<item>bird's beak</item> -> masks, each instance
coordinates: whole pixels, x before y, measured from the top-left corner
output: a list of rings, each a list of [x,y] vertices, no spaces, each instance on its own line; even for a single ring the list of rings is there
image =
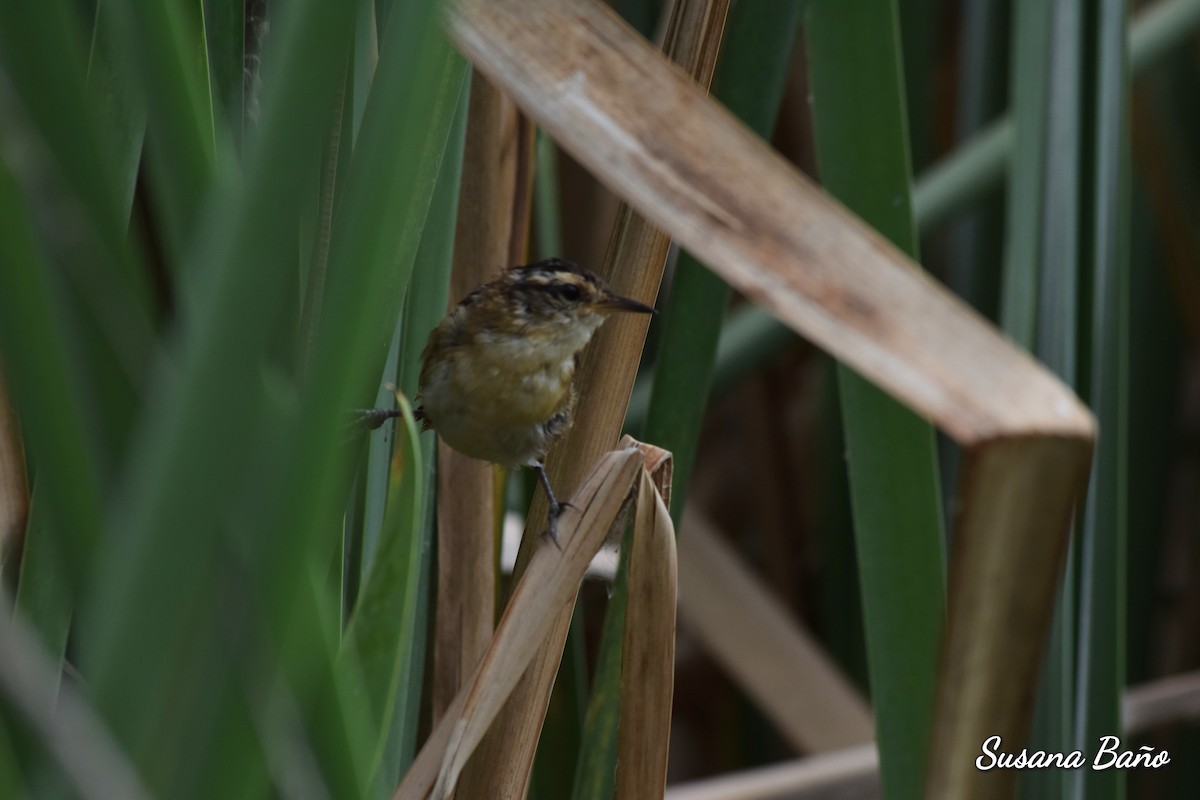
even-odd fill
[[[627,312],[656,314],[655,308],[629,298],[610,293],[603,299],[596,304],[597,309],[603,312]]]

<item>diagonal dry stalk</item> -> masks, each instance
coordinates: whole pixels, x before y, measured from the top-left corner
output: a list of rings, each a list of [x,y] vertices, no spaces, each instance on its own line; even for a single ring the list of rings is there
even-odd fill
[[[853,798],[857,800],[881,800],[882,792],[879,776],[879,761],[874,742],[797,759],[672,785],[665,795],[665,800],[830,800],[834,798]]]
[[[680,615],[687,630],[694,635],[798,752],[814,754],[875,741],[874,721],[868,703],[806,630],[795,619],[783,602],[768,591],[704,512],[691,503],[685,508],[681,524],[682,541],[679,560],[680,586]]]
[[[674,532],[663,501],[648,470],[658,469],[663,452],[629,443],[604,455],[584,482],[561,521],[560,536],[561,550],[545,541],[536,549],[515,589],[494,636],[476,667],[438,722],[395,795],[396,799],[447,798],[471,755],[544,640],[549,635],[562,608],[572,608],[586,568],[605,541],[621,529],[630,504],[636,502],[637,532],[632,570],[645,603],[640,612],[651,620],[638,640],[627,639],[638,691],[655,691],[653,698],[637,695],[627,702],[642,704],[641,727],[631,726],[626,796],[647,797],[646,786],[656,787],[650,794],[661,794],[666,774],[666,745],[670,711],[674,629]]]
[[[966,451],[952,568],[949,622],[943,648],[927,797],[988,798],[1009,795],[1014,775],[976,772],[973,759],[987,735],[1002,735],[1007,749],[1019,749],[1027,734],[1033,691],[1072,510],[1085,480],[1095,432],[1094,418],[1068,388],[889,244],[785,162],[598,3],[581,0],[461,0],[450,8],[449,28],[460,49],[601,180],[749,297],[949,433]],[[588,423],[594,437],[610,436],[624,403]],[[610,404],[629,397],[607,390]]]

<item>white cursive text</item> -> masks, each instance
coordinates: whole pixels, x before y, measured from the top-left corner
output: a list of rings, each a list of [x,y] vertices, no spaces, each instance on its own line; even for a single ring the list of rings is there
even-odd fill
[[[1002,740],[1000,736],[991,736],[983,742],[980,756],[975,759],[977,770],[986,771],[996,768],[1005,769],[1039,769],[1043,768],[1080,769],[1088,763],[1082,751],[1076,750],[1066,753],[1024,749],[1014,754],[1001,752]],[[1146,744],[1135,750],[1120,750],[1121,742],[1117,736],[1103,736],[1100,741],[1100,746],[1091,761],[1091,769],[1099,771],[1109,769],[1158,768],[1170,763],[1169,753],[1165,750],[1158,751]]]

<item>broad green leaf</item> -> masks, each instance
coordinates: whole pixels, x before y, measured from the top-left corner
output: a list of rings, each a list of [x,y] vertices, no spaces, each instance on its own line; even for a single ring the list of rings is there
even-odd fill
[[[679,258],[670,299],[666,309],[643,439],[672,452],[674,459],[672,514],[678,524],[687,495],[698,437],[717,355],[717,343],[730,293],[728,286],[685,251]],[[727,26],[723,51],[713,83],[713,95],[765,139],[773,130],[786,81],[803,2],[780,3],[767,15],[756,4],[739,4],[733,8]]]
[[[1009,216],[1010,224],[1001,316],[1005,329],[1071,386],[1077,383],[1077,327],[1079,323],[1078,281],[1081,212],[1080,206],[1082,5],[1076,0],[1061,0],[1048,4],[1024,1],[1016,6],[1012,89],[1015,109],[1014,172]],[[1031,747],[1057,752],[1070,752],[1073,739],[1076,554],[1071,546],[1056,608],[1034,719]],[[1069,775],[1045,770],[1023,776],[1024,797],[1058,797],[1069,788]]]
[[[397,398],[404,415],[396,426],[396,436],[388,485],[387,512],[376,553],[371,561],[346,632],[341,661],[342,669],[351,658],[362,671],[362,686],[367,706],[375,712],[371,774],[378,777],[385,759],[393,715],[397,711],[415,720],[415,710],[402,706],[397,709],[396,696],[402,682],[402,672],[413,663],[409,652],[418,646],[414,635],[417,623],[419,576],[425,542],[422,533],[424,491],[418,428],[407,401],[402,396]],[[396,776],[388,775],[387,784],[394,784]]]
[[[854,524],[862,589],[869,672],[884,792],[890,799],[921,797],[933,706],[938,650],[944,617],[945,577],[940,489],[933,431],[925,422],[846,367],[838,367]],[[914,257],[918,242],[911,203],[911,182],[898,29],[894,4],[889,0],[845,4],[827,0],[809,2],[806,26],[818,170],[823,185],[869,224]]]
[[[15,171],[24,167],[4,158],[17,136],[33,136],[28,127],[23,127],[15,100],[0,83],[0,108],[6,109],[3,133],[10,147],[0,148],[0,261],[6,266],[0,270],[0,358],[3,362],[8,391],[20,413],[26,438],[27,457],[36,465],[34,494],[39,510],[30,512],[35,523],[25,546],[30,582],[18,591],[18,605],[56,656],[63,653],[75,598],[104,530],[103,478],[94,438],[87,422],[87,411],[69,352],[72,343],[67,339],[66,309],[29,212],[28,195],[17,182]],[[56,508],[53,516],[40,509]]]
[[[188,259],[189,289],[170,347],[170,367],[159,371],[130,454],[112,526],[121,536],[107,543],[90,598],[80,658],[97,705],[142,768],[153,771],[151,789],[181,798],[197,788],[186,773],[171,769],[175,759],[196,748],[205,724],[250,724],[236,708],[237,686],[245,685],[227,644],[222,645],[210,597],[228,597],[261,626],[263,609],[293,603],[257,577],[263,566],[257,558],[274,539],[257,530],[228,542],[225,532],[238,529],[229,516],[256,451],[248,445],[291,441],[270,429],[295,420],[294,414],[280,418],[276,403],[269,403],[263,371],[295,266],[288,243],[294,241],[299,197],[312,174],[318,136],[339,71],[350,20],[344,9],[303,1],[289,6],[275,21],[268,73],[283,77],[264,88],[262,123],[247,147],[245,181],[220,184]],[[176,128],[198,162],[205,149],[192,101],[200,92],[177,101],[189,105],[165,127]],[[293,583],[304,580],[304,568],[293,570]],[[294,545],[308,558],[302,540]],[[280,648],[287,637],[278,629]]]

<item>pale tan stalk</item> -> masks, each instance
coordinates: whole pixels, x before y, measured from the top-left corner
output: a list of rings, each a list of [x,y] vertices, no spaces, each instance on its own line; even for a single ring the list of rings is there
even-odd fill
[[[1200,719],[1200,670],[1163,678],[1125,690],[1122,705],[1122,728],[1126,736],[1169,724]]]
[[[433,719],[439,718],[481,656],[491,636],[496,615],[494,471],[490,465],[455,452],[438,439],[438,567],[432,699]],[[476,286],[493,279],[508,265],[512,233],[514,185],[516,181],[516,107],[477,72],[472,75],[449,300],[451,309]]]
[[[1072,510],[1088,473],[1095,420],[1067,387],[878,235],[784,161],[599,3],[583,0],[460,0],[449,8],[449,29],[460,49],[601,180],[747,296],[947,432],[966,449],[967,474],[961,489],[950,588],[950,621],[941,661],[927,797],[992,799],[1011,795],[1015,774],[980,773],[972,767],[984,735],[1003,735],[1007,747],[1018,749],[1027,737],[1032,697]],[[609,329],[592,353],[584,378],[580,423],[555,462],[556,476],[568,489],[581,472],[570,459],[590,460],[610,442],[624,410],[643,321],[628,320]],[[554,657],[535,662],[532,690],[522,703],[543,705]],[[653,277],[616,272],[617,288],[646,301]],[[494,796],[517,797],[523,786]]]
[[[493,512],[494,481],[492,466],[455,452],[438,439],[438,566],[431,702],[433,718],[438,720],[482,654],[492,634],[495,615],[494,517]]]
[[[534,124],[509,100],[507,104],[511,112],[512,139],[514,147],[514,175],[509,242],[508,265],[526,264],[529,260],[529,239],[533,206],[533,195],[536,129]]]
[[[665,793],[665,800],[879,800],[882,796],[878,772],[878,758],[875,746],[871,743],[828,753],[681,784],[674,785]]]

